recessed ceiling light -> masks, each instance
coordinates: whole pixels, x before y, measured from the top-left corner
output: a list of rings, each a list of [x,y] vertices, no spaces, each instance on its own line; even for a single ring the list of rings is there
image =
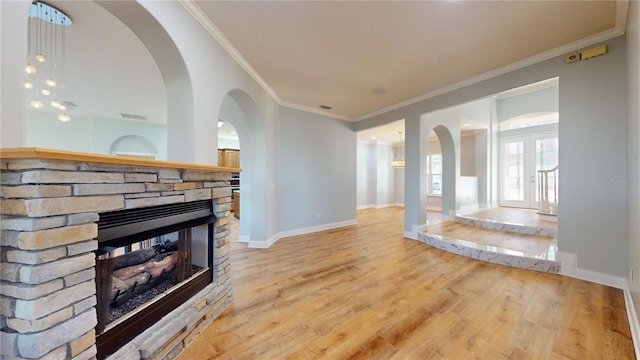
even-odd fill
[[[371,140],[376,140],[376,138],[377,137],[373,136],[372,135]]]

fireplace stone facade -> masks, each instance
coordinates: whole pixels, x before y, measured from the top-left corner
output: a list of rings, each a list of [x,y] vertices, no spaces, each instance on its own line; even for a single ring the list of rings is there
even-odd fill
[[[44,359],[91,359],[96,357],[96,304],[95,259],[98,213],[108,211],[211,199],[217,220],[214,227],[213,251],[214,255],[214,282],[113,354],[112,358],[129,359],[173,358],[230,304],[233,296],[229,270],[231,188],[229,181],[235,169],[35,149],[2,149],[0,153],[1,245],[0,266],[0,355],[5,358]]]

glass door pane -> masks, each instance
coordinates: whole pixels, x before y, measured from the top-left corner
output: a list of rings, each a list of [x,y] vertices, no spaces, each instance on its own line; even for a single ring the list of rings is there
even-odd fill
[[[502,156],[502,200],[507,201],[516,201],[520,202],[525,200],[525,188],[526,184],[525,177],[525,140],[518,140],[516,141],[505,141],[502,147],[503,151]]]

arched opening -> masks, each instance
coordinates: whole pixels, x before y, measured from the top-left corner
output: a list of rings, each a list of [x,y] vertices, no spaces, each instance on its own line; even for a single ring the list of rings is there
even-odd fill
[[[182,56],[176,45],[164,28],[140,3],[132,2],[99,1],[98,4],[112,14],[137,36],[151,55],[162,77],[166,93],[166,121],[167,159],[172,161],[191,162],[195,161],[195,146],[184,146],[184,139],[192,138],[194,131],[193,108],[193,98],[191,82],[187,68]]]
[[[426,161],[426,180],[427,202],[427,222],[440,219],[442,214],[442,191],[444,186],[442,175],[442,148],[437,134],[432,130],[429,135],[427,148]]]
[[[228,126],[228,132],[235,131],[234,135],[237,139],[237,146],[239,153],[239,166],[243,171],[238,174],[238,187],[234,190],[234,199],[239,198],[237,210],[239,214],[238,241],[248,243],[251,247],[251,241],[265,239],[266,228],[265,200],[265,152],[259,149],[263,149],[264,139],[260,134],[265,134],[258,129],[262,127],[257,106],[251,97],[245,92],[237,88],[228,92],[221,103],[219,116],[217,120],[222,122],[221,128]],[[233,139],[221,139],[219,134],[219,146],[234,147]]]
[[[440,180],[440,184],[434,181],[431,186],[437,185],[439,192],[441,196],[441,208],[443,216],[447,217],[451,213],[455,212],[456,208],[456,155],[454,141],[450,131],[446,126],[440,124],[434,127],[432,131],[434,132],[437,138],[441,152],[440,163],[435,169],[441,171],[434,180]]]

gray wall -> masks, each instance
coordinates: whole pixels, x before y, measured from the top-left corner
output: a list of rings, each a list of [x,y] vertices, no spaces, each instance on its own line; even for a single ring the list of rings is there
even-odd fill
[[[515,96],[504,99],[497,100],[497,110],[498,122],[502,122],[511,118],[525,114],[544,112],[555,112],[559,110],[558,97],[558,87],[552,87],[516,96]]]
[[[356,219],[356,134],[351,128],[351,124],[346,122],[289,108],[281,107],[280,136],[277,167],[280,175],[278,183],[280,231],[293,230],[347,221]]]
[[[378,126],[401,118],[405,118],[406,149],[405,206],[405,230],[410,232],[422,224],[420,202],[420,115],[553,77],[560,76],[560,124],[559,128],[560,144],[560,161],[563,165],[560,187],[560,220],[558,232],[559,251],[577,254],[580,268],[623,277],[627,275],[627,191],[625,186],[611,186],[610,179],[627,175],[626,153],[626,46],[624,37],[618,37],[605,42],[610,49],[607,55],[572,64],[565,64],[563,55],[529,66],[383,114],[355,123],[356,131]]]
[[[382,207],[401,204],[405,199],[398,199],[397,179],[400,173],[404,169],[395,169],[390,165],[397,155],[398,148],[388,144],[380,143],[365,143],[359,142],[357,145],[357,207],[361,208]]]
[[[633,279],[629,281],[629,285],[636,311],[636,315],[640,315],[640,194],[640,111],[639,107],[640,101],[640,3],[636,1],[630,3],[627,38],[627,56],[628,80],[627,109],[628,127],[627,131],[628,139],[628,167],[627,182],[629,194],[628,213],[628,254],[629,266],[633,271]]]

